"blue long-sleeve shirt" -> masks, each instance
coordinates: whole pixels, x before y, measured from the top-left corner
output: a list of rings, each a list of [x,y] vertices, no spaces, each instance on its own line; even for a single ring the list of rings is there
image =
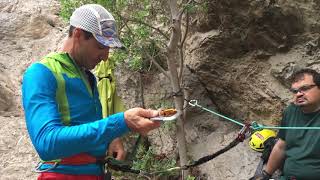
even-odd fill
[[[86,76],[65,53],[57,54],[50,55],[40,62],[32,65],[27,69],[23,77],[22,92],[23,105],[25,113],[27,128],[32,142],[41,159],[44,160],[52,160],[67,157],[81,153],[86,153],[96,157],[104,155],[110,142],[115,138],[120,136],[129,131],[124,119],[124,113],[119,113],[102,119],[101,106],[95,80],[92,74],[88,71]],[[77,166],[61,165],[51,171],[69,174],[93,174],[98,175],[102,173],[101,167],[95,164]],[[44,169],[52,165],[44,165],[40,168]],[[91,86],[87,79],[91,79]],[[88,78],[83,77],[88,76]]]

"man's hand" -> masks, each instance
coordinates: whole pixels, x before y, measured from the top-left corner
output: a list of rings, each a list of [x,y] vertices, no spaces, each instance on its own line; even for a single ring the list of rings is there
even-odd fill
[[[128,126],[132,131],[137,132],[143,135],[146,135],[149,131],[157,128],[160,127],[161,123],[158,121],[153,121],[148,118],[159,116],[159,111],[155,110],[139,108],[134,108],[126,111],[124,113],[125,120]]]
[[[110,144],[108,150],[108,156],[114,157],[118,160],[124,160],[126,155],[126,152],[125,152],[123,144],[120,138],[117,138],[113,140]]]
[[[258,175],[255,176],[249,179],[250,180],[269,180],[271,177],[270,173],[269,175],[264,169],[262,172],[262,174]]]

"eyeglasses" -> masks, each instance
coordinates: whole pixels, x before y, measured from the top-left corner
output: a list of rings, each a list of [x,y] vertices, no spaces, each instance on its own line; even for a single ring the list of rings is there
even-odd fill
[[[297,94],[298,92],[303,93],[307,92],[308,91],[314,87],[318,85],[312,84],[310,85],[305,85],[299,88],[290,88],[290,92],[294,93],[292,94]]]

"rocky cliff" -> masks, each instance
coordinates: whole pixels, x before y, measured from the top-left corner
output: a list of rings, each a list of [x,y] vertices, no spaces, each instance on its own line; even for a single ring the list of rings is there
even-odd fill
[[[193,14],[190,29],[186,44],[186,63],[189,67],[184,67],[184,86],[189,99],[195,99],[203,106],[243,122],[249,122],[256,121],[267,124],[277,124],[280,120],[282,109],[291,101],[286,80],[294,70],[303,67],[309,67],[320,70],[319,51],[320,15],[319,17],[320,2],[313,0],[280,0],[276,1],[252,0],[245,0],[241,1],[231,0],[219,1],[213,0],[207,2],[207,10]],[[58,17],[59,7],[57,0],[16,0],[12,1],[2,0],[0,4],[0,98],[0,156],[2,160],[0,164],[0,179],[35,179],[36,175],[31,170],[37,161],[37,157],[28,138],[20,103],[20,84],[23,71],[29,64],[37,60],[47,53],[56,50],[66,34],[67,25]],[[193,160],[221,149],[234,139],[240,127],[196,107],[188,106],[187,111],[186,131],[189,153]],[[172,100],[170,84],[164,75],[129,73],[124,67],[117,70],[119,93],[129,107],[145,104],[146,107],[160,107],[164,101],[169,105]],[[253,174],[259,159],[259,154],[251,150],[245,142],[217,158],[201,166],[198,170],[199,176],[203,179],[248,179]],[[151,142],[157,149],[158,153],[175,154],[176,150],[174,132],[156,131],[150,135]],[[144,103],[140,100],[143,95]]]
[[[237,1],[233,0],[219,1],[207,1],[207,10],[193,14],[190,27],[191,31],[187,39],[184,84],[188,98],[197,100],[200,105],[242,122],[250,122],[254,121],[269,125],[277,125],[281,118],[281,112],[290,101],[291,95],[288,90],[289,86],[286,81],[293,71],[304,67],[308,67],[319,70],[320,66],[319,55],[319,3],[315,1],[269,1],[253,0]],[[194,160],[214,152],[224,147],[234,139],[240,127],[199,108],[188,106],[187,111],[186,131],[188,144],[188,151]],[[233,149],[199,168],[200,173],[204,179],[247,179],[252,176],[259,160],[259,154],[251,150],[246,141]],[[158,102],[172,102],[172,95],[170,84],[163,75],[144,78],[138,75],[134,76],[121,76],[120,85],[123,97],[132,104],[141,105],[139,98],[132,98],[124,89],[133,82],[132,88],[139,87],[135,89],[136,97],[143,95],[146,106],[162,105]],[[167,142],[175,142],[174,134],[167,135],[155,132],[152,136],[154,144],[160,147],[158,152],[170,154],[175,151],[176,147]],[[142,95],[139,86],[139,79],[143,82],[145,90]],[[165,143],[159,143],[162,139],[166,139]]]

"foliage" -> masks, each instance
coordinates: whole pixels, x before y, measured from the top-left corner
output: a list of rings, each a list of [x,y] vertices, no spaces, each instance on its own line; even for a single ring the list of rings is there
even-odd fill
[[[168,55],[168,60],[172,61],[172,57],[179,57],[178,54],[173,54],[167,53],[167,46],[166,44],[169,40],[169,35],[172,29],[171,24],[171,16],[167,1],[159,0],[161,1],[143,0],[136,1],[128,0],[60,0],[61,4],[61,11],[60,15],[67,20],[71,15],[74,9],[84,4],[91,3],[96,3],[100,4],[110,11],[116,19],[120,38],[127,50],[121,51],[114,51],[112,59],[119,63],[126,63],[132,70],[141,72],[151,70],[155,71],[156,69],[150,61],[150,57],[166,70],[167,70],[167,65],[166,60]],[[142,159],[139,161],[135,161],[134,164],[135,168],[150,171],[158,171],[173,167],[176,165],[176,160],[160,159],[155,155],[153,150],[150,147],[147,151],[143,150],[140,151],[138,159]],[[180,8],[185,8],[186,12],[193,13],[197,11],[192,5],[180,6],[188,1],[185,0],[181,1],[178,1]],[[160,173],[160,175],[170,175],[177,172],[166,172],[164,173]],[[174,124],[167,124],[167,129],[171,129]],[[180,153],[180,160],[183,159],[185,153]],[[178,46],[183,47],[178,41]],[[180,47],[174,47],[175,50]],[[179,63],[179,59],[177,59],[177,63]],[[170,52],[177,53],[171,50]],[[177,106],[176,101],[174,106]],[[168,106],[173,108],[173,105]]]
[[[151,108],[156,109],[164,109],[173,108],[174,106],[174,102],[171,100],[161,100],[163,101],[159,101],[159,103],[155,104],[152,106],[151,107]]]
[[[76,8],[82,5],[87,3],[89,1],[85,0],[60,0],[61,8],[60,15],[64,20],[68,21],[74,10]]]
[[[108,9],[112,13],[116,20],[118,25],[118,29],[121,40],[126,47],[126,51],[117,51],[113,54],[116,61],[120,63],[126,63],[132,71],[146,71],[150,70],[150,60],[146,58],[145,53],[149,54],[162,65],[165,66],[165,62],[164,55],[160,49],[164,49],[165,47],[164,43],[166,39],[151,27],[159,25],[154,22],[162,22],[164,26],[169,23],[169,18],[165,14],[162,9],[156,9],[159,7],[163,6],[161,1],[142,0],[138,1],[120,0],[107,0],[109,1],[101,0],[60,0],[61,8],[60,16],[67,20],[69,19],[75,9],[83,4],[94,3],[100,4]],[[155,72],[156,68],[151,67]],[[157,16],[154,15],[157,11]]]
[[[158,172],[157,175],[158,177],[165,176],[177,176],[177,172],[175,171],[166,172],[165,170],[176,166],[176,160],[174,159],[169,159],[169,158],[158,155],[155,154],[153,149],[150,147],[146,152],[146,148],[144,145],[140,145],[137,152],[137,157],[138,161],[134,161],[133,163],[133,167],[134,169],[138,169],[149,172]],[[159,171],[164,171],[162,172]]]
[[[169,133],[170,132],[175,132],[176,130],[175,122],[176,123],[175,121],[167,121],[169,122],[165,122],[163,126],[164,126],[163,129],[164,127],[164,131]]]
[[[187,178],[187,180],[196,180],[196,177],[192,176],[189,175]]]
[[[120,55],[115,55],[117,61],[121,63],[126,63],[132,71],[147,71],[151,70],[156,71],[149,58],[146,58],[146,52],[150,55],[162,66],[167,69],[165,52],[167,39],[169,35],[169,29],[170,17],[168,13],[169,11],[165,1],[139,0],[140,1],[122,0],[60,0],[61,7],[60,16],[67,21],[70,17],[75,8],[85,4],[94,3],[100,4],[110,11],[116,19],[118,25],[118,29],[121,40],[126,47],[126,51],[116,51],[115,54],[119,53]],[[204,3],[196,5],[183,5],[182,8],[184,8],[190,13],[195,13],[201,9],[201,13],[208,10],[207,3]]]

